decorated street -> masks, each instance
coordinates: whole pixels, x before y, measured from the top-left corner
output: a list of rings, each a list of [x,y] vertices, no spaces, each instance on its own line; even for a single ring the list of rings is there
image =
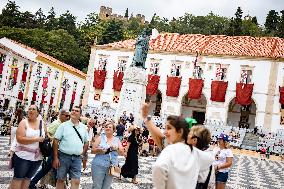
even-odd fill
[[[233,189],[249,189],[247,188],[256,189],[282,189],[284,185],[284,162],[274,161],[269,161],[265,160],[261,161],[258,158],[241,155],[235,155],[234,160],[234,164],[231,170],[229,180],[226,188]],[[151,165],[155,162],[156,158],[150,157],[140,157],[139,160],[139,166],[138,183],[137,185],[130,183],[130,180],[124,179],[121,180],[115,179],[112,185],[112,189],[152,189],[152,172]],[[12,175],[12,171],[8,169],[8,160],[7,155],[9,147],[8,146],[8,137],[2,137],[1,135],[0,140],[0,189],[7,189]],[[92,183],[91,174],[87,173],[82,175],[80,189],[90,189]],[[89,161],[88,167],[90,167],[90,163],[93,157],[89,157],[88,163]],[[123,164],[124,158],[120,156],[120,163]]]

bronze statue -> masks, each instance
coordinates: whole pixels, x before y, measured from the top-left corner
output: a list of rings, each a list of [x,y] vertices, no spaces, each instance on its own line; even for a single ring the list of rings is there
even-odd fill
[[[135,51],[131,66],[134,67],[140,67],[145,69],[145,62],[147,57],[149,46],[149,42],[150,38],[146,33],[146,29],[144,29],[141,35],[138,36],[135,45]]]

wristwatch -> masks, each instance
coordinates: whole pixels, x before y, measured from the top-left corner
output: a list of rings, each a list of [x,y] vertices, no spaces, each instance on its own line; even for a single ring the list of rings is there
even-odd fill
[[[148,120],[146,121],[150,121],[152,117],[151,115],[148,115],[146,119]]]

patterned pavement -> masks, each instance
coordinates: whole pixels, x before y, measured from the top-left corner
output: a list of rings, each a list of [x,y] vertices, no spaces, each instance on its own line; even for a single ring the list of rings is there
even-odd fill
[[[230,175],[229,181],[226,188],[233,189],[284,189],[284,163],[277,161],[270,161],[262,160],[262,161],[258,158],[241,155],[235,155],[234,160],[234,164],[231,170]],[[149,157],[140,157],[139,160],[139,173],[138,178],[139,184],[135,185],[135,184],[130,183],[130,179],[125,179],[119,180],[115,179],[112,185],[112,189],[148,189],[152,188],[151,175],[151,167],[153,162],[155,162],[155,158]],[[8,160],[7,155],[9,147],[8,146],[8,137],[4,137],[0,136],[0,189],[7,189],[12,176],[12,172],[8,168]],[[82,175],[80,189],[91,189],[91,185],[92,181],[90,173]],[[124,158],[123,157],[119,158],[122,165],[124,161]],[[91,161],[91,157],[89,157],[89,162]]]

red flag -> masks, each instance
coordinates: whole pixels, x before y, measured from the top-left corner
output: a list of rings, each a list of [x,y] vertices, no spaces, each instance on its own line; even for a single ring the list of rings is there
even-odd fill
[[[13,68],[13,72],[14,70],[13,75],[13,84],[16,85],[18,74],[18,68]]]
[[[51,96],[50,101],[49,105],[50,103],[51,107],[53,105],[54,97]]]
[[[210,100],[218,102],[225,102],[226,91],[228,86],[228,82],[220,81],[212,81],[211,86],[211,96]]]
[[[71,103],[74,103],[76,95],[76,93],[77,92],[73,91],[71,101]]]
[[[4,66],[4,63],[0,62],[0,76],[2,74]]]
[[[43,84],[42,85],[43,89],[46,89],[48,86],[48,77],[43,77]]]
[[[240,83],[236,83],[236,103],[242,105],[250,105],[252,102],[251,95],[252,97],[253,88],[254,84],[248,84]]]
[[[104,84],[106,76],[106,73],[108,73],[104,70],[95,70],[94,73],[94,80],[93,85],[95,88],[96,89],[104,89]]]
[[[27,74],[28,73],[24,71],[22,75],[22,82],[26,82]]]
[[[280,95],[278,96],[280,96],[279,100],[280,104],[284,104],[284,85],[283,87],[279,87],[279,91]]]
[[[189,81],[189,87],[188,94],[188,98],[193,99],[199,99],[201,98],[202,90],[204,85],[204,81],[201,79],[194,79],[190,78]]]
[[[116,91],[121,91],[121,90],[123,83],[123,79],[124,73],[119,71],[115,71],[113,77],[113,89]]]
[[[166,95],[168,96],[177,97],[179,96],[179,92],[181,83],[181,78],[179,77],[167,77],[167,86]]]
[[[156,75],[148,75],[148,83],[146,87],[146,94],[150,95],[154,95],[157,94],[158,87],[160,79],[160,76]]]
[[[36,101],[37,97],[37,94],[34,90],[33,92],[32,101]]]
[[[19,91],[18,95],[18,99],[21,100],[23,100],[23,92],[21,91]]]

